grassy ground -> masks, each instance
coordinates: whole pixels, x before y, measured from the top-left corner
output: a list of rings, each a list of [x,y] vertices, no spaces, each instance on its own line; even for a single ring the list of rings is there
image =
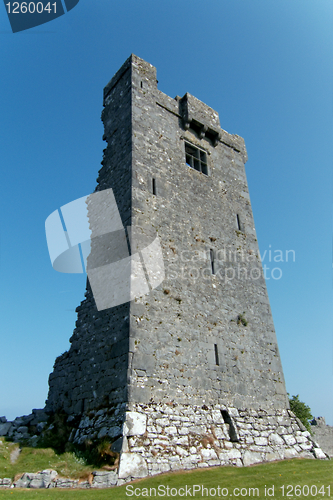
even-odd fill
[[[220,467],[161,475],[119,487],[103,490],[62,490],[58,489],[48,490],[0,490],[0,500],[4,498],[18,499],[57,500],[119,500],[131,498],[198,498],[202,499],[209,498],[258,498],[275,500],[284,498],[289,499],[327,499],[333,496],[333,462],[307,459],[295,459],[243,468],[229,467]]]
[[[0,478],[9,478],[13,479],[16,476],[25,472],[37,472],[46,469],[53,469],[57,471],[59,475],[66,477],[70,477],[74,479],[84,477],[93,470],[91,465],[87,466],[84,460],[78,457],[73,453],[64,453],[58,456],[51,448],[43,449],[23,447],[15,462],[11,463],[11,459],[19,447],[16,443],[7,442],[2,438],[0,441]]]

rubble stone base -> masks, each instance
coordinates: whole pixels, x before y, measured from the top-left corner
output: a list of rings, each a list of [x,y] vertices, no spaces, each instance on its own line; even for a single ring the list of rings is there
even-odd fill
[[[93,472],[90,482],[59,478],[54,471],[46,471],[36,474],[25,474],[14,484],[8,479],[0,479],[0,488],[16,487],[47,488],[57,487],[62,488],[103,488],[123,484],[135,479],[176,470],[201,468],[213,466],[230,465],[240,467],[265,462],[294,458],[329,459],[328,455],[324,453],[299,420],[289,409],[240,409],[222,405],[200,406],[175,404],[153,404],[123,403],[114,407],[92,411],[82,416],[77,427],[73,427],[70,437],[70,442],[82,444],[89,439],[108,438],[112,443],[111,450],[120,454],[118,471],[106,472]]]

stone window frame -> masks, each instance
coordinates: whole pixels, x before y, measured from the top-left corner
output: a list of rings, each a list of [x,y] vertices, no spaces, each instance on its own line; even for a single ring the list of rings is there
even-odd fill
[[[185,161],[186,165],[193,169],[207,176],[208,176],[208,152],[201,148],[186,140],[184,141],[185,155]]]

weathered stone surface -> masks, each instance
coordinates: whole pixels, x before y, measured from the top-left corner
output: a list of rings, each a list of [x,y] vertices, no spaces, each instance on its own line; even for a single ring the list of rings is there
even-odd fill
[[[253,464],[255,463],[259,463],[263,461],[262,455],[261,453],[249,451],[245,451],[243,459],[244,466],[248,466]]]
[[[269,437],[269,442],[274,445],[282,446],[284,445],[284,441],[278,434],[272,433]]]
[[[10,488],[12,484],[12,480],[9,478],[5,478],[1,479],[0,477],[0,488]]]
[[[144,434],[146,431],[146,423],[147,419],[146,415],[142,413],[132,412],[126,412],[125,420],[123,430],[123,435],[127,436],[140,435]]]
[[[26,473],[22,475],[20,479],[17,480],[14,484],[16,488],[32,488],[36,489],[41,488],[48,488],[53,480],[54,481],[56,477],[57,479],[58,473],[51,469],[46,469],[41,472],[37,473]]]
[[[137,454],[131,453],[123,453],[121,457],[118,475],[120,479],[128,478],[126,477],[140,478],[144,477],[148,475],[148,470],[146,461],[142,457],[142,456]]]
[[[283,438],[287,445],[290,446],[295,444],[296,442],[296,440],[294,436],[290,435],[284,435]]]
[[[6,436],[8,432],[12,425],[11,422],[6,422],[4,423],[0,423],[0,436]]]
[[[14,482],[14,486],[17,488],[28,488],[30,484],[33,479],[36,479],[37,474],[29,473],[24,473],[18,480]]]
[[[74,488],[78,486],[79,482],[80,481],[66,478],[57,478],[54,483],[54,487],[59,488]]]
[[[319,448],[314,448],[313,451],[314,454],[317,459],[325,459],[327,458],[324,452]]]
[[[94,478],[91,487],[94,488],[105,488],[113,486],[117,484],[118,476],[118,475],[115,471],[105,472],[99,471],[97,471],[92,474],[94,474]]]

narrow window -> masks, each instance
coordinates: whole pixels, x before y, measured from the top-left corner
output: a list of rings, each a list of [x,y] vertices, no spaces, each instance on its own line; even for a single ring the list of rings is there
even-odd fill
[[[141,80],[141,88],[143,88],[143,84]]]
[[[215,357],[215,361],[216,365],[219,365],[219,361],[218,348],[217,344],[214,344]]]
[[[237,226],[239,231],[241,231],[241,226],[239,214],[237,214]]]
[[[239,437],[235,426],[233,421],[227,410],[221,410],[222,416],[224,421],[228,426],[229,437],[231,442],[237,442],[239,441]]]
[[[153,195],[157,196],[156,195],[156,181],[154,177],[152,180],[152,191]]]
[[[212,273],[214,276],[215,272],[215,267],[214,254],[214,250],[210,249],[210,253],[211,265]]]

